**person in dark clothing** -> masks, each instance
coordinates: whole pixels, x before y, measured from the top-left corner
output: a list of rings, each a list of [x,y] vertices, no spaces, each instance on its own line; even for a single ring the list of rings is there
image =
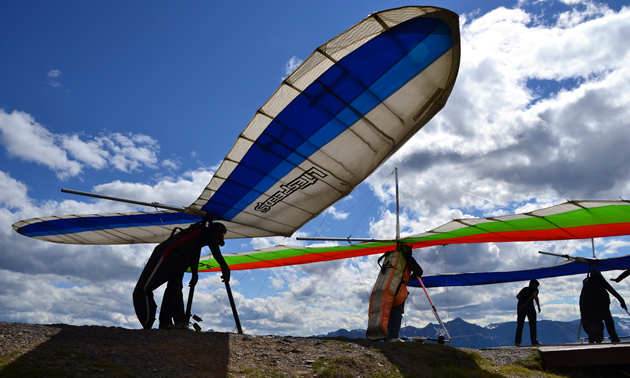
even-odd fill
[[[174,328],[188,329],[188,325],[184,307],[182,280],[187,269],[191,269],[192,277],[189,285],[194,286],[198,280],[198,268],[201,250],[205,246],[209,247],[215,259],[221,266],[223,280],[229,282],[230,278],[230,271],[222,255],[219,247],[224,245],[224,236],[227,231],[224,225],[220,223],[214,223],[198,222],[185,229],[176,228],[168,239],[156,246],[143,271],[133,292],[134,307],[139,320],[144,329],[151,329],[154,324],[157,306],[153,297],[153,291],[163,284],[167,283],[163,298],[159,319],[159,328],[163,329]]]
[[[399,289],[394,298],[390,315],[388,326],[388,331],[386,341],[400,341],[399,337],[403,314],[404,314],[404,304],[409,294],[408,292],[407,285],[410,281],[422,276],[423,270],[413,257],[411,247],[401,243],[397,249],[399,249],[406,262],[405,272]]]
[[[527,317],[529,324],[531,345],[533,346],[542,344],[537,340],[537,327],[536,312],[534,306],[534,300],[538,308],[538,313],[541,312],[538,296],[539,290],[538,292],[539,282],[536,280],[531,280],[528,287],[523,288],[516,296],[518,300],[517,309],[517,327],[515,341],[515,346],[520,346],[522,337],[522,332],[524,327],[525,317]]]
[[[589,276],[583,282],[583,287],[580,296],[580,307],[582,326],[589,337],[589,343],[602,343],[604,336],[603,330],[604,328],[604,323],[609,334],[612,342],[619,342],[620,340],[616,332],[614,322],[610,310],[610,301],[609,292],[618,299],[622,308],[627,310],[624,299],[619,295],[605,279],[597,269],[593,268]]]

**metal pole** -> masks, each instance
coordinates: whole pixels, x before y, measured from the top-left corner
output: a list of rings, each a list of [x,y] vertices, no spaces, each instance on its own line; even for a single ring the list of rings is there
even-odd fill
[[[174,206],[161,204],[156,202],[151,202],[153,203],[132,200],[115,197],[85,192],[78,191],[69,189],[62,189],[60,190],[64,193],[74,194],[79,195],[108,200],[127,203],[145,206],[188,213],[192,213],[189,210],[183,207]]]
[[[592,245],[593,258],[596,258],[595,250],[594,245],[594,239],[592,238],[591,237]]]
[[[392,243],[398,241],[391,239],[374,239],[352,238],[343,238],[323,237],[296,237],[296,240],[315,241],[335,241],[358,242],[377,242]]]
[[[431,300],[429,295],[420,277],[418,277],[419,282],[420,282],[429,301],[432,308],[434,314],[437,320],[442,327],[449,341],[451,340],[450,334],[449,334],[441,320],[434,305]]]
[[[186,325],[190,324],[190,319],[192,315],[191,312],[193,297],[194,293],[195,285],[191,285],[189,290],[189,294],[187,303],[186,316]]]
[[[398,169],[399,168],[395,167],[395,178],[396,198],[396,241],[400,240],[400,231],[399,212],[399,196],[398,175]]]
[[[239,334],[243,334],[243,332],[239,318],[238,314],[233,297],[229,283],[226,279],[225,284],[228,296],[233,313],[238,332]]]

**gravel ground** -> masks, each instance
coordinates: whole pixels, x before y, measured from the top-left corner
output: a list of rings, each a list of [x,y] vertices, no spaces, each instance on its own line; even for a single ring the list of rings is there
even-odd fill
[[[330,367],[349,371],[350,376],[378,376],[386,372],[390,376],[432,377],[436,374],[434,360],[439,359],[468,363],[462,350],[445,346],[429,345],[412,348],[396,343],[381,343],[360,339],[335,338],[331,339],[207,333],[179,330],[138,330],[113,327],[54,325],[35,325],[0,322],[0,376],[38,376],[55,373],[59,376],[84,376],[107,377],[131,376],[144,377],[199,377],[300,376],[311,377],[324,375],[321,370]],[[499,365],[510,364],[537,352],[530,348],[500,348],[496,349],[477,350],[483,357]]]
[[[538,354],[538,350],[536,348],[521,347],[517,348],[502,348],[484,349],[474,350],[479,353],[486,359],[498,365],[515,365],[516,360],[526,360],[529,356]]]

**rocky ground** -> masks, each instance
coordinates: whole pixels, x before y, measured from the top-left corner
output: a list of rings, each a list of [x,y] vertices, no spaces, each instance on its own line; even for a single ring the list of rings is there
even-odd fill
[[[34,325],[0,322],[0,376],[77,376],[112,377],[116,376],[157,377],[293,377],[338,376],[361,377],[420,377],[449,376],[449,366],[468,371],[461,376],[502,377],[499,368],[503,365],[513,365],[537,353],[535,349],[515,348],[479,351],[485,360],[465,350],[436,344],[426,345],[414,343],[381,343],[358,339],[337,338],[329,339],[244,335],[222,333],[207,333],[179,330],[135,330],[112,327],[53,325]]]

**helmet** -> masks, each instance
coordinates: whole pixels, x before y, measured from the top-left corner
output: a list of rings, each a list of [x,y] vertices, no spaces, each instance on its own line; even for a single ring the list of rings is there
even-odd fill
[[[211,225],[213,225],[217,239],[218,244],[221,246],[225,244],[224,240],[224,236],[227,232],[227,228],[221,223],[214,223]]]

